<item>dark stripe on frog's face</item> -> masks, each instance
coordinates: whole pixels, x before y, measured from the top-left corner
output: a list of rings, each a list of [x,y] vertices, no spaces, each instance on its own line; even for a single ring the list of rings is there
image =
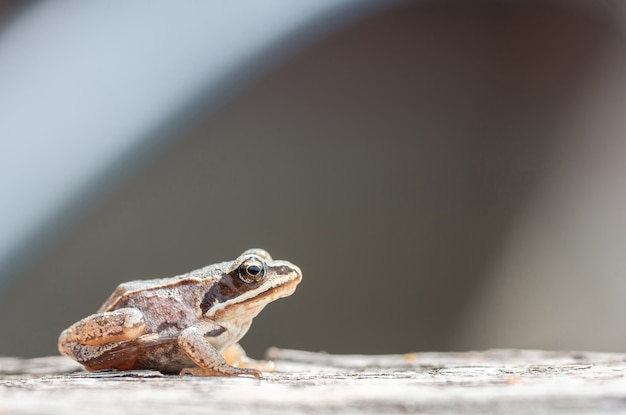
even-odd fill
[[[261,285],[263,283],[247,284],[243,283],[237,276],[237,269],[231,274],[224,274],[206,293],[200,305],[201,311],[203,315],[214,305],[218,303],[223,303],[235,298],[252,289]]]
[[[237,298],[252,291],[258,291],[250,298],[245,299],[241,302],[251,301],[275,290],[280,290],[280,287],[295,279],[299,280],[301,277],[300,271],[294,266],[290,266],[284,263],[272,266],[267,263],[266,277],[258,283],[245,283],[238,278],[237,269],[228,274],[224,274],[206,293],[200,305],[201,312],[204,316],[214,305],[226,303],[232,301],[233,305],[239,302]]]

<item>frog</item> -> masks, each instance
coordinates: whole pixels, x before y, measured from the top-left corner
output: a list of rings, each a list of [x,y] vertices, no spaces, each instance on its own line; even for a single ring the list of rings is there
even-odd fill
[[[238,343],[250,327],[253,320],[269,302],[292,295],[303,277],[299,267],[287,261],[275,260],[263,249],[247,249],[234,260],[211,265],[174,277],[129,281],[119,285],[97,312],[75,323],[61,333],[58,342],[59,353],[77,361],[89,371],[110,370],[156,370],[166,374],[205,376],[247,376],[261,378],[264,371],[273,370],[273,363],[250,359]]]

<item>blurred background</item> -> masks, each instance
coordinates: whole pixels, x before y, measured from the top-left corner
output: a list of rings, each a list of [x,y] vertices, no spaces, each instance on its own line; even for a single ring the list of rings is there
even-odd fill
[[[626,351],[626,333],[622,328],[626,282],[626,50],[624,46],[626,9],[621,1],[316,1],[216,2],[43,2],[11,0],[0,5],[0,355],[31,356],[55,354],[59,331],[97,310],[118,284],[127,280],[171,276],[235,257],[249,247],[261,247],[302,267],[305,279],[293,296],[271,304],[256,320],[242,344],[256,358],[269,346],[344,353],[390,353],[429,350],[462,350],[501,347]]]

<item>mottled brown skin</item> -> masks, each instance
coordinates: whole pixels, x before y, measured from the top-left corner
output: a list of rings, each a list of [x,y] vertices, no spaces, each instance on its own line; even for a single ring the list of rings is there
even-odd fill
[[[70,357],[82,364],[89,370],[115,369],[119,370],[154,369],[167,373],[190,374],[204,376],[233,376],[244,375],[261,377],[260,369],[270,369],[269,362],[255,362],[247,358],[244,351],[237,343],[248,330],[254,317],[270,302],[292,294],[302,277],[300,269],[287,261],[274,261],[266,251],[252,248],[233,261],[208,266],[177,277],[128,282],[120,285],[97,313],[83,319],[62,332],[58,344],[60,353]]]

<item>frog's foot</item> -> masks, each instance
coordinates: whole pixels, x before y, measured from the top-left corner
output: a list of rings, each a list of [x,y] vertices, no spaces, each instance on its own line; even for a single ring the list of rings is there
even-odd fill
[[[250,368],[262,371],[272,372],[275,371],[275,365],[273,361],[256,360],[248,357],[243,348],[237,343],[228,347],[222,354],[226,362],[230,365],[241,368]]]
[[[182,331],[178,337],[178,345],[198,367],[196,368],[186,368],[181,371],[180,375],[190,374],[197,376],[252,376],[259,379],[262,375],[261,371],[256,369],[230,366],[222,356],[208,340],[212,333],[221,333],[221,331],[211,327],[207,322],[202,325],[189,327]]]

